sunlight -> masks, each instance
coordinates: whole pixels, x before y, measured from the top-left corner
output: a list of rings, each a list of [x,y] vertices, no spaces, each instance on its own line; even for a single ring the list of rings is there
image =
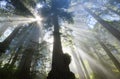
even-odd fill
[[[36,6],[37,9],[42,8],[44,6],[40,3],[39,2]]]
[[[41,21],[42,19],[40,16],[36,15],[35,18],[36,21]]]
[[[0,1],[0,7],[3,8],[6,6],[7,2],[5,1]]]
[[[21,23],[29,23],[37,21],[37,22],[41,22],[42,18],[38,15],[36,13],[35,18],[29,17],[18,16],[12,17],[7,16],[9,17],[0,17],[0,22],[12,22],[16,24],[16,23],[20,24]]]
[[[0,42],[2,42],[12,33],[13,29],[12,27],[8,27],[8,28],[3,34],[0,38]]]
[[[39,21],[42,19],[40,17],[36,17],[36,20]]]
[[[36,21],[39,26],[41,26],[42,17],[38,14],[34,12],[33,14],[35,18],[34,19],[33,21]]]
[[[69,66],[70,66],[70,70],[75,73],[77,74],[78,73],[77,68],[75,63],[75,59],[73,55],[73,53],[74,53],[76,52],[72,52],[72,51],[71,47],[67,46],[67,47],[63,45],[63,49],[64,53],[68,53],[71,57],[72,60]]]
[[[40,22],[42,19],[38,13],[34,10],[34,8],[24,3],[23,3],[30,12],[32,13],[35,18],[31,18],[31,20],[32,22],[37,21],[38,24],[41,24],[41,22]],[[35,7],[39,8],[43,6],[41,4],[36,4],[38,5]]]
[[[73,57],[73,60],[78,58],[79,60],[76,61],[76,62],[80,62],[83,61],[83,63],[81,63],[84,64],[86,69],[87,69],[88,74],[90,75],[90,77],[92,79],[92,77],[95,75],[92,75],[94,71],[93,70],[99,70],[104,73],[104,74],[109,76],[110,75],[112,77],[114,76],[111,73],[107,71],[107,69],[105,69],[105,67],[103,65],[101,65],[101,63],[94,58],[94,57],[91,56],[88,54],[88,52],[84,52],[83,50],[80,49],[80,48],[78,48],[78,46],[77,47],[75,47],[75,51],[73,55],[76,54],[77,55],[77,58],[76,57]],[[75,66],[71,66],[71,68]],[[85,71],[85,69],[84,68],[82,68]],[[75,65],[78,65],[75,63]],[[80,58],[80,57],[82,57]],[[91,67],[91,66],[93,66]],[[72,63],[73,64],[73,63]],[[83,65],[82,65],[83,66]],[[78,68],[77,68],[78,69]],[[79,73],[79,72],[78,73]],[[85,74],[86,74],[86,73]]]
[[[88,54],[87,53],[89,52],[81,52],[78,48],[77,50],[79,51],[79,55],[82,55],[84,60],[88,61],[87,62],[87,64],[91,65],[90,64],[90,62],[96,71],[96,67],[99,71],[100,69],[105,75],[109,75],[109,76],[113,77],[112,73],[111,72],[107,72],[109,71],[98,61],[93,57],[92,57]],[[90,68],[86,67],[89,69],[87,69],[90,75],[91,71],[93,72]],[[86,66],[87,66],[86,63],[86,62],[84,62]]]
[[[21,22],[30,23],[36,20],[34,18],[26,17],[19,16],[11,17],[7,16],[9,17],[0,17],[0,22]]]
[[[75,79],[118,79],[120,76],[120,66],[119,62],[120,48],[119,43],[120,37],[119,39],[120,24],[119,19],[120,21],[119,11],[118,2],[112,4],[108,2],[113,0],[100,0],[98,3],[98,0],[71,0],[71,2],[68,0],[64,0],[60,1],[56,0],[51,1],[49,0],[23,0],[25,1],[19,0],[0,0],[0,10],[1,14],[0,19],[0,57],[1,55],[0,62],[0,79],[4,76],[4,79],[14,79],[18,77],[22,77],[19,79],[29,79],[27,78],[44,79],[49,78],[49,71],[50,73],[50,77],[60,77],[61,79],[65,79],[61,77],[66,77],[66,79],[72,78],[72,73],[70,76],[69,72],[73,72],[76,77]],[[73,19],[75,24],[68,24]],[[59,31],[59,34],[54,34],[54,31]],[[65,56],[65,53],[69,54],[71,56]],[[96,37],[100,37],[97,40]],[[52,69],[53,72],[51,76]],[[69,4],[69,9],[68,7]],[[54,71],[55,68],[55,73]]]

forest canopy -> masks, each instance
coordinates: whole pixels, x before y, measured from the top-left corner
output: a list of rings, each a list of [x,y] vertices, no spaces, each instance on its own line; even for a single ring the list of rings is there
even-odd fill
[[[120,77],[120,0],[0,0],[0,79],[119,79]]]

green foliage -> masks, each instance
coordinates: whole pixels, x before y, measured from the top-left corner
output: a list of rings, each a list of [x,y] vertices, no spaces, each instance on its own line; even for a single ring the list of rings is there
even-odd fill
[[[51,0],[48,4],[47,1],[45,6],[44,6],[40,9],[41,11],[40,10],[42,17],[43,15],[43,18],[47,19],[43,22],[45,22],[45,27],[51,27],[53,25],[52,20],[53,15],[57,15],[58,17],[64,21],[67,21],[69,23],[74,23],[73,19],[73,15],[72,12],[68,12],[68,11],[64,9],[67,9],[69,7],[70,1],[68,0],[63,0],[59,2],[59,0]]]
[[[99,24],[99,22],[96,22],[95,25],[90,24],[90,23],[94,23],[94,20],[91,21],[92,17],[88,17],[91,16],[84,11],[83,11],[81,7],[75,8],[72,11],[74,12],[68,12],[67,9],[69,8],[69,4],[67,3],[71,3],[67,0],[23,0],[25,1],[19,0],[11,0],[10,4],[12,4],[15,8],[15,9],[8,7],[10,8],[8,11],[4,9],[0,9],[0,17],[13,16],[11,15],[18,16],[14,14],[24,15],[26,19],[28,15],[32,15],[28,9],[29,8],[25,8],[24,3],[28,5],[34,9],[37,3],[44,3],[43,7],[39,9],[38,8],[38,13],[43,19],[41,23],[45,23],[42,25],[46,28],[45,29],[48,28],[52,30],[53,32],[53,28],[51,28],[53,25],[53,15],[57,15],[59,20],[59,24],[62,22],[74,23],[73,18],[73,13],[75,12],[77,16],[76,18],[75,16],[75,23],[74,27],[70,27],[70,25],[64,25],[68,26],[63,30],[66,32],[61,31],[62,33],[61,35],[63,39],[62,43],[64,44],[63,47],[67,47],[68,46],[73,49],[70,50],[75,50],[74,46],[78,49],[84,48],[84,50],[90,49],[92,52],[91,51],[83,52],[85,56],[82,55],[82,53],[78,51],[74,51],[71,55],[78,55],[78,59],[74,57],[74,59],[78,61],[76,62],[81,62],[80,58],[79,60],[79,55],[80,53],[81,57],[83,56],[83,62],[85,57],[90,58],[92,59],[96,57],[97,58],[93,60],[99,62],[100,62],[100,66],[102,67],[110,73],[116,75],[113,75],[119,79],[120,74],[118,70],[111,61],[111,59],[106,53],[103,49],[98,42],[98,41],[94,36],[94,34],[98,36],[102,41],[109,49],[118,61],[119,59],[120,61],[120,44],[119,42],[110,32]],[[10,63],[12,61],[15,54],[12,54],[13,51],[14,53],[21,44],[22,46],[21,51],[16,51],[20,53],[19,54],[15,64],[17,66],[14,66],[10,67],[10,64],[6,64],[3,66],[2,62],[0,64],[0,79],[17,79],[16,77],[17,67],[22,55],[26,53],[22,51],[28,46],[26,44],[32,43],[30,41],[29,43],[30,36],[31,38],[35,35],[33,33],[36,25],[32,25],[34,26],[32,27],[29,25],[24,29],[22,29],[22,34],[19,30],[19,34],[16,35],[15,39],[12,38],[12,41],[10,45],[9,44],[10,48],[9,50],[13,50],[12,52],[10,51],[2,56],[0,60],[1,61],[6,62],[11,57]],[[40,43],[36,43],[40,46],[36,49],[32,59],[32,65],[31,70],[33,66],[34,67],[32,71],[30,72],[33,79],[45,79],[47,76],[45,69],[46,67],[46,62],[50,62],[49,57],[50,51],[48,51],[49,45],[44,41]],[[107,24],[113,25],[109,28],[113,27],[118,30],[120,31],[120,29],[119,25],[120,25],[119,21],[111,21],[110,16],[115,16],[116,13],[109,11],[111,10],[106,9],[105,10],[106,6],[101,7],[101,4],[93,3],[95,0],[94,1],[90,0],[72,0],[75,4],[76,2],[85,3],[89,2],[94,4],[90,5],[91,8],[90,10],[98,15],[104,15],[103,17],[107,16],[109,17],[107,21],[104,22]],[[101,77],[102,73],[95,73],[93,68],[93,73],[89,72],[91,78],[92,79],[104,79],[102,78]],[[89,64],[93,61],[86,61],[89,63],[84,63],[84,64],[88,71],[90,70],[88,68]],[[18,21],[9,22],[14,24],[12,25],[19,25]],[[108,0],[106,1],[111,1],[111,3],[118,2],[120,1],[117,0]],[[87,27],[89,24],[93,26],[90,31],[90,29],[87,29],[91,27]],[[72,29],[71,31],[69,30],[65,30],[68,28]],[[86,48],[83,44],[87,44]],[[20,20],[20,25],[23,24]],[[30,23],[25,22],[25,24],[29,24]],[[82,16],[84,16],[84,17],[81,21]],[[41,40],[44,37],[40,37]],[[33,48],[36,45],[32,45]],[[31,20],[30,18],[26,21]],[[117,6],[113,5],[112,6],[116,7]],[[110,79],[108,74],[108,79]],[[43,32],[45,30],[43,29],[42,29]],[[116,11],[118,10],[112,9]],[[109,4],[108,2],[106,5]],[[88,6],[90,6],[89,5],[85,5]],[[111,5],[110,6],[107,7],[111,7]],[[111,14],[111,15],[108,14],[112,13]],[[83,66],[82,63],[81,66]],[[41,69],[40,70],[40,71],[37,70]],[[76,11],[79,10],[81,11]],[[34,19],[36,18],[31,18]],[[71,33],[66,33],[69,32]],[[48,58],[46,57],[49,56]],[[65,61],[68,62],[70,61]]]
[[[116,3],[120,3],[120,0],[109,0],[109,3],[114,4],[116,1]]]
[[[15,79],[15,71],[16,71],[15,67],[9,68],[9,64],[5,64],[4,67],[0,67],[0,79]]]
[[[21,0],[11,0],[10,3],[14,6],[16,10],[16,14],[20,14],[19,15],[21,14],[25,16],[31,15],[32,17],[33,15],[28,9],[27,7],[26,9],[26,7],[22,2]]]
[[[69,23],[74,23],[73,16],[72,12],[67,12],[63,10],[59,10],[57,14],[58,14],[61,19],[63,19],[63,21],[67,21]]]

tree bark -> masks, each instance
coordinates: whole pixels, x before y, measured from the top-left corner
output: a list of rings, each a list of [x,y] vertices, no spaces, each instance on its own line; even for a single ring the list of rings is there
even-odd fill
[[[12,68],[17,60],[18,56],[21,51],[21,47],[19,47],[17,51],[16,53],[15,51],[15,54],[9,67],[10,68]]]
[[[116,67],[119,71],[120,73],[120,64],[118,60],[114,57],[110,50],[106,47],[104,43],[98,39],[99,41],[99,43],[103,48],[107,54],[111,59]]]
[[[54,15],[53,18],[54,30],[53,34],[54,40],[53,47],[53,51],[52,64],[52,68],[55,69],[56,68],[60,71],[64,68],[63,57],[62,58],[63,54],[61,42],[60,34],[59,29],[60,27],[58,23],[58,19],[57,15]]]
[[[36,23],[32,23],[29,27],[33,27],[30,32],[27,38],[25,39],[28,41],[25,42],[26,46],[25,44],[26,49],[24,51],[20,62],[18,67],[18,71],[16,72],[17,74],[18,79],[24,79],[22,78],[27,79],[31,79],[32,77],[30,73],[31,73],[30,68],[31,68],[31,64],[33,59],[34,53],[38,48],[39,36],[39,28],[40,27],[36,26]]]
[[[66,66],[64,57],[65,55],[63,53],[61,42],[60,34],[59,29],[60,27],[58,21],[58,17],[55,13],[52,18],[54,27],[53,37],[54,39],[53,48],[52,63],[52,68],[48,75],[47,79],[65,79],[70,78],[71,79],[75,79],[75,77],[73,73],[71,71],[70,73],[69,65],[67,65]]]
[[[107,23],[94,13],[91,11],[89,11],[91,10],[86,7],[84,5],[83,8],[95,18],[99,23],[103,25],[103,27],[104,27],[114,36],[120,41],[120,31],[119,31],[111,26],[111,25]]]
[[[14,37],[17,37],[15,36],[19,33],[17,32],[22,28],[20,27],[16,27],[13,31],[4,41],[0,43],[0,55],[5,52],[5,51],[9,46]]]
[[[91,62],[89,58],[86,58],[89,64],[91,69],[92,69],[94,76],[94,78],[101,79],[108,79],[103,70],[102,70],[97,66],[95,62],[99,62],[97,61],[93,62],[92,60]],[[89,46],[85,45],[84,45],[82,49],[84,50],[82,51],[84,51],[91,57],[95,60],[96,60],[94,56],[91,54],[91,49],[90,51]]]
[[[24,53],[20,62],[20,66],[19,64],[17,75],[18,79],[24,79],[22,78],[27,79],[31,79],[30,73],[30,69],[33,55],[34,51],[34,49],[30,48],[26,49],[25,49]]]

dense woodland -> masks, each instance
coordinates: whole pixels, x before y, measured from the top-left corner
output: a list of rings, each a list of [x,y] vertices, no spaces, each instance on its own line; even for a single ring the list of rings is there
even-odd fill
[[[120,0],[0,0],[0,79],[120,79]]]

